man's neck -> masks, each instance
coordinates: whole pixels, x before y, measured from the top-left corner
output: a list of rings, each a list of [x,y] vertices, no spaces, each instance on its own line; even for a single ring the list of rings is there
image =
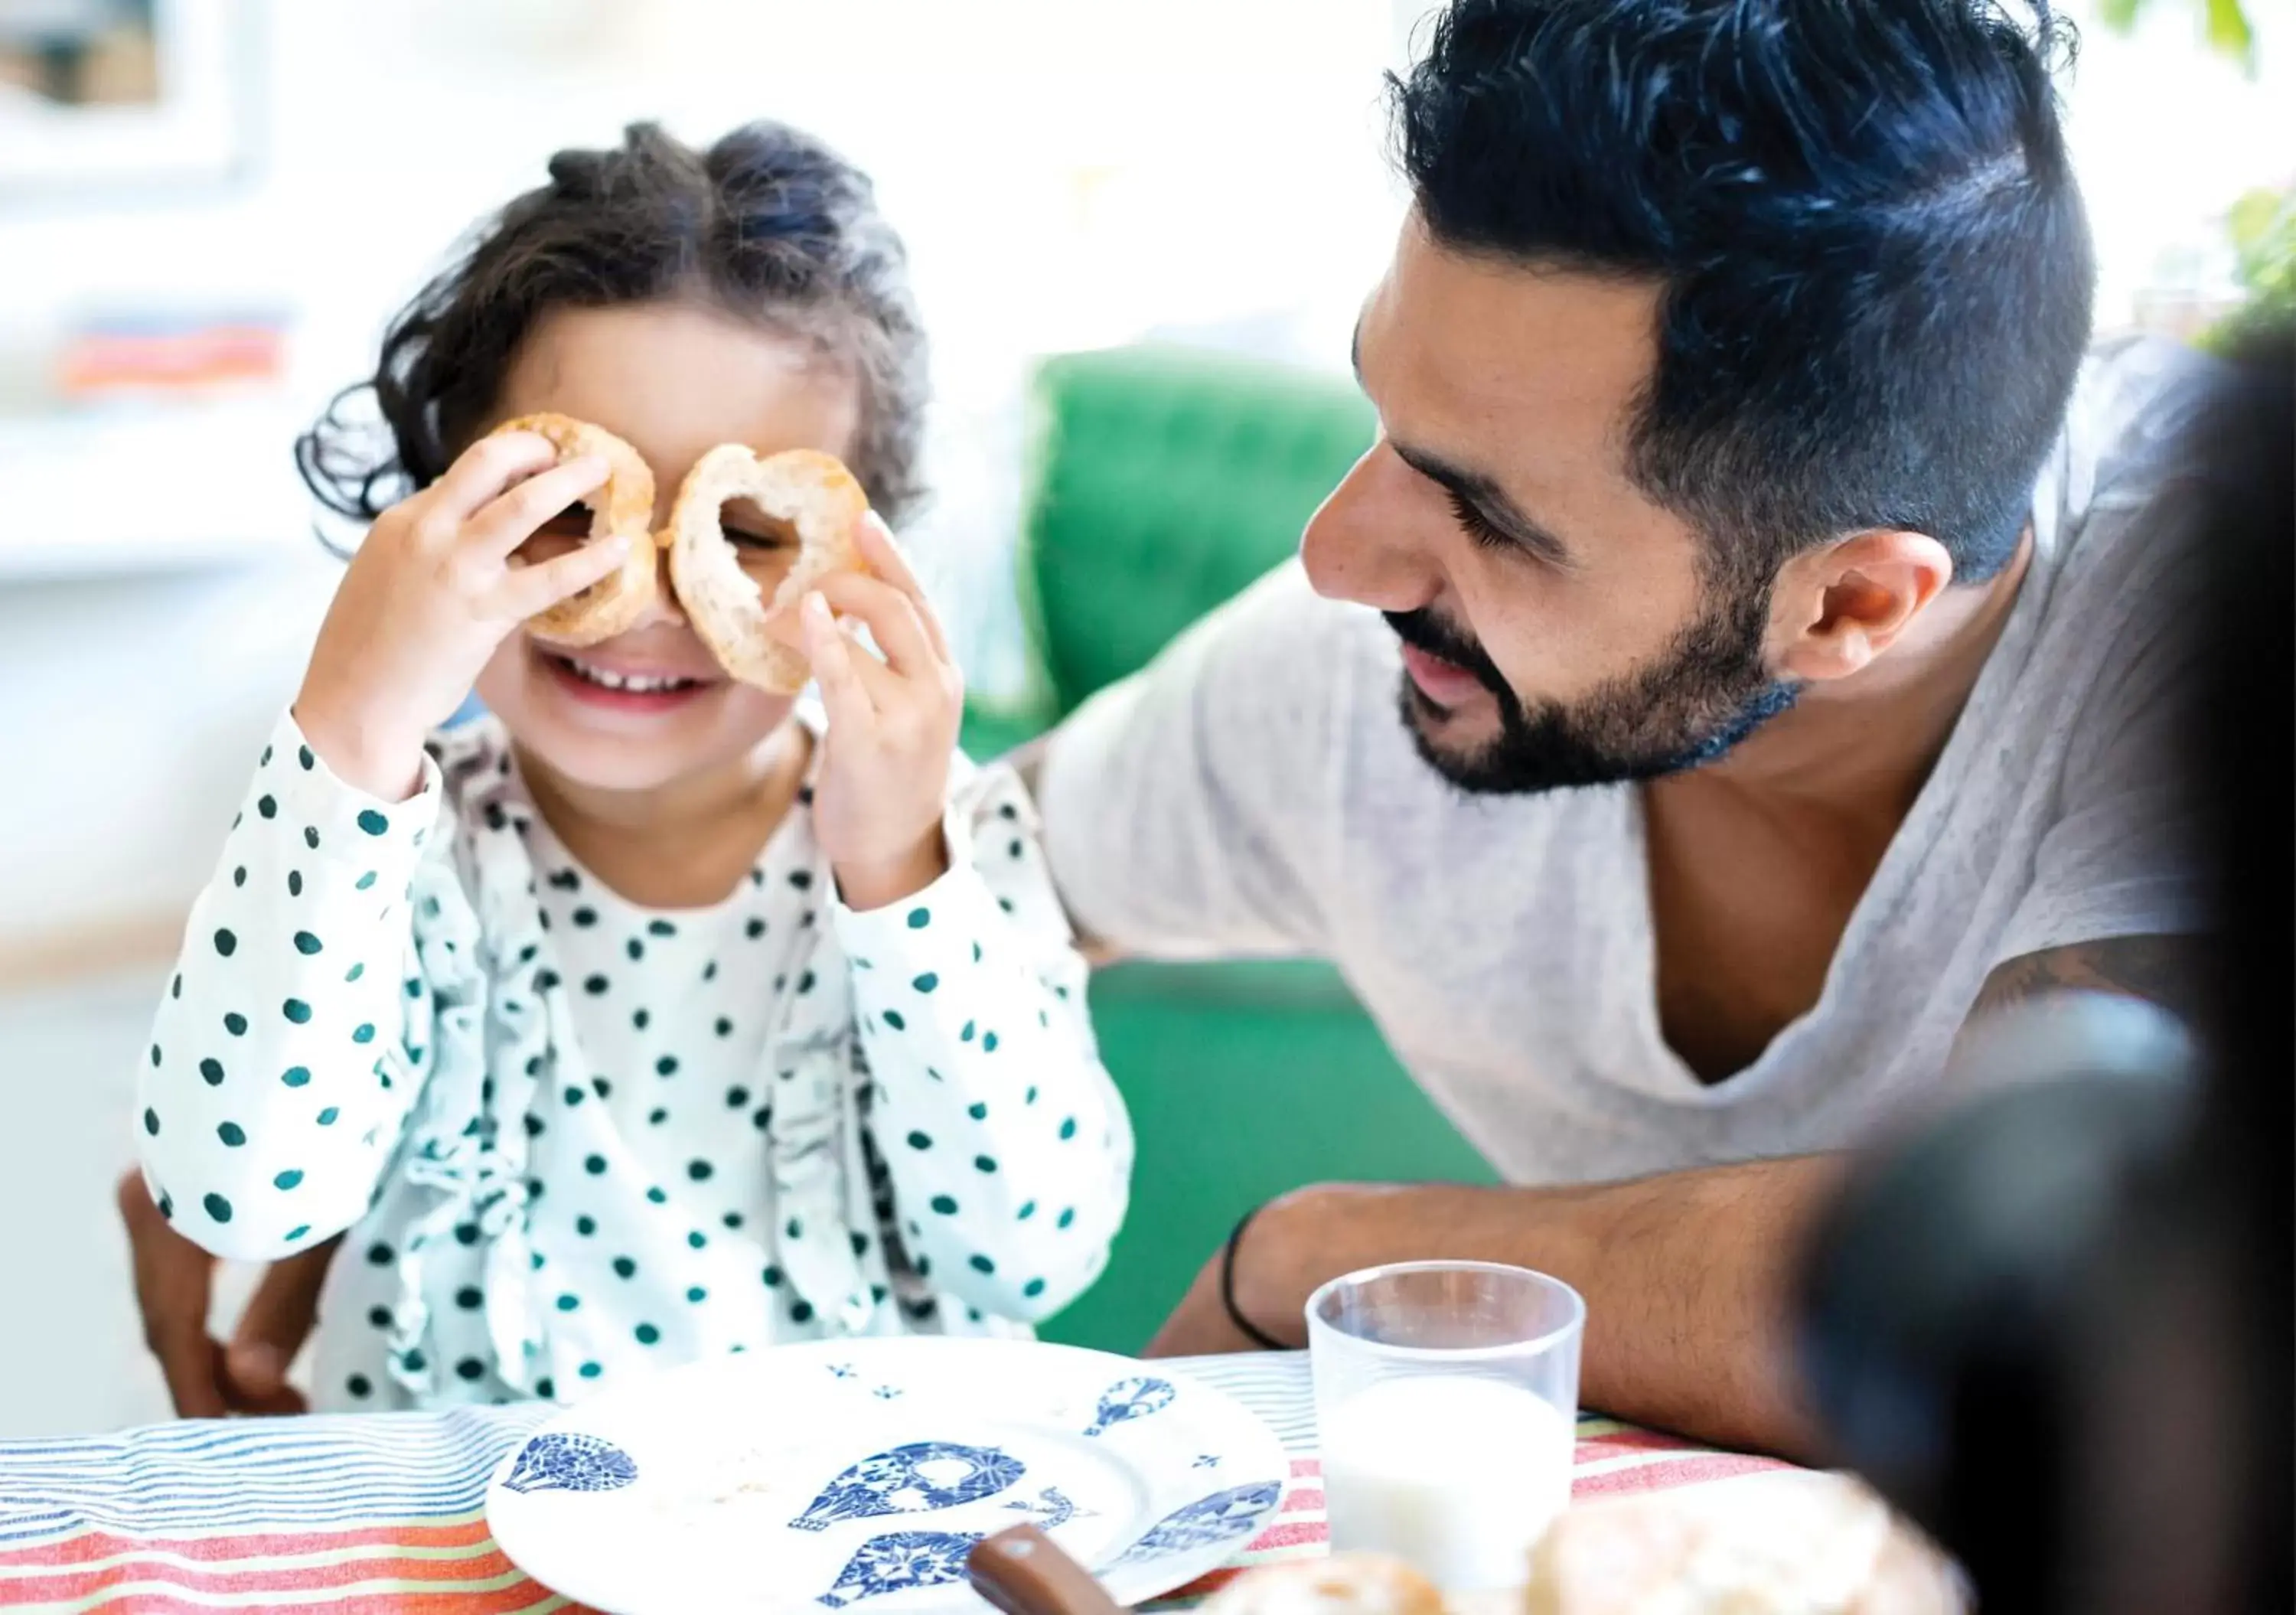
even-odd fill
[[[1947,743],[2008,620],[2031,561],[2030,533],[2007,569],[1982,585],[1947,591],[1886,654],[1850,678],[1804,688],[1797,703],[1716,764],[1656,782],[1647,788],[1653,801],[1725,791],[1748,802],[1767,802],[1783,814],[1868,824],[1885,820],[1891,833],[1910,808]]]
[[[1716,765],[1656,781],[1645,788],[1644,815],[1660,1024],[1671,1048],[1701,1079],[1716,1082],[1751,1065],[1784,1027],[1816,1005],[1848,924],[1948,742],[2008,618],[2028,562],[2025,549],[2002,578],[1932,602],[1917,641],[1900,640],[1860,675],[1808,691],[1804,700]]]

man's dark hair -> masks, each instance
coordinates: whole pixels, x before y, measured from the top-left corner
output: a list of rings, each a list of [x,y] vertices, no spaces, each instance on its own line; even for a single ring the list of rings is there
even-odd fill
[[[308,486],[329,508],[363,521],[435,480],[488,424],[520,346],[551,311],[684,299],[810,343],[857,382],[861,417],[851,466],[878,510],[895,521],[920,499],[927,350],[901,242],[878,209],[870,179],[819,140],[786,126],[761,119],[697,150],[648,122],[630,125],[618,148],[560,151],[548,162],[548,182],[521,195],[478,228],[456,256],[390,324],[373,378],[342,394],[297,445],[297,462]],[[345,414],[350,401],[370,391],[387,432],[384,444]]]
[[[2043,11],[2038,30],[2020,26],[1990,0],[1452,0],[1409,78],[1391,81],[1399,154],[1431,237],[1450,250],[1660,284],[1656,369],[1631,426],[1628,467],[1639,487],[1707,536],[1724,576],[1767,578],[1791,553],[1858,530],[1891,527],[1926,533],[1948,546],[1962,582],[1991,577],[2013,555],[2038,468],[2058,428],[2089,335],[2094,271],[2091,241],[2062,138],[2048,60],[2070,37]]]

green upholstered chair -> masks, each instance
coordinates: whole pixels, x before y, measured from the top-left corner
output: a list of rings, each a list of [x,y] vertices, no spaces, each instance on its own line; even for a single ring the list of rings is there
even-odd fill
[[[1373,438],[1373,415],[1352,389],[1329,379],[1177,348],[1138,348],[1057,357],[1041,365],[1035,386],[1038,433],[1018,570],[1031,660],[1030,688],[1019,704],[969,712],[964,743],[974,757],[991,758],[1048,727],[1095,691],[1143,667],[1179,631],[1292,553],[1304,522]],[[1048,1338],[1119,1350],[1138,1349],[1244,1209],[1297,1185],[1329,1178],[1489,1180],[1489,1171],[1403,1072],[1332,969],[1304,960],[1185,966],[1129,963],[1095,973],[1091,1000],[1105,1061],[1130,1105],[1139,1146],[1131,1214],[1103,1280],[1042,1332]]]

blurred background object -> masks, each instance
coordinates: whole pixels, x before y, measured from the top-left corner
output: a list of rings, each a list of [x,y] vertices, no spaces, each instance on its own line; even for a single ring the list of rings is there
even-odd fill
[[[910,246],[936,356],[928,513],[904,535],[940,600],[978,699],[967,744],[990,751],[1045,725],[1276,558],[1372,429],[1346,375],[1349,329],[1386,258],[1405,201],[1387,166],[1380,73],[1405,62],[1422,0],[0,0],[0,655],[18,696],[0,723],[12,786],[0,814],[0,1226],[45,1231],[0,1245],[0,1307],[43,1324],[0,1332],[0,1435],[96,1428],[165,1412],[142,1356],[108,1206],[134,1056],[174,939],[275,709],[291,693],[336,576],[288,456],[292,436],[333,389],[364,373],[381,324],[473,218],[537,177],[546,154],[652,115],[693,138],[767,114],[819,131],[870,169]],[[1155,1166],[1109,1281],[1053,1328],[1060,1337],[1134,1348],[1242,1205],[1313,1177],[1475,1176],[1485,1169],[1402,1078],[1335,976],[1304,965],[1110,971],[1095,1004]],[[2101,324],[2207,328],[2244,295],[2228,219],[2240,197],[2289,182],[2286,109],[2296,102],[2296,19],[2256,6],[2247,62],[2210,50],[2187,9],[2153,0],[2127,36],[2093,27],[2066,93],[2103,264]]]
[[[70,405],[150,397],[196,402],[244,389],[262,389],[284,379],[284,323],[275,316],[233,311],[88,318],[66,337],[53,383],[59,400]]]
[[[2216,1615],[2296,1608],[2291,1577],[2291,982],[2296,965],[2296,672],[2285,619],[2296,582],[2296,322],[2251,330],[2220,397],[2194,430],[2206,463],[2196,563],[2210,569],[2205,606],[2190,627],[2212,665],[2189,734],[2205,857],[2217,873],[2218,932],[2207,941],[2210,996],[2196,1042],[2166,1015],[2136,1002],[2082,996],[2030,1006],[1980,1030],[1962,1057],[2002,1086],[1866,1161],[1817,1242],[1810,1265],[1805,1338],[1816,1406],[1840,1459],[1862,1471],[1967,1566],[1984,1607],[2053,1615]]]
[[[2230,89],[2232,71],[2260,88],[2266,56],[2250,0],[2095,0],[2090,51],[2104,53],[2085,69],[2086,86],[2071,97],[2074,147],[2099,236],[2103,324],[2127,324],[2220,348],[2236,331],[2253,328],[2257,308],[2296,314],[2296,127],[2290,123],[2285,88],[2277,102],[2234,94],[2218,114],[2232,109],[2204,147],[2160,135],[2164,126],[2137,114],[2136,83],[2120,75],[2161,70],[2167,93],[2154,111],[2178,119],[2206,84]],[[2251,188],[2234,193],[2185,166],[2202,149],[2219,153],[2224,173],[2243,167],[2253,176]],[[2274,66],[2285,77],[2285,37],[2276,45]],[[2150,45],[2141,70],[2129,46]],[[2150,236],[2150,257],[2140,260],[2136,242]],[[2289,17],[2276,15],[2271,26],[2290,29]],[[2177,197],[2180,181],[2198,187]],[[2206,216],[2190,210],[2197,199]]]
[[[83,205],[96,195],[157,197],[243,176],[258,158],[266,95],[261,82],[265,0],[7,0],[0,5],[0,194],[14,204]]]
[[[2243,0],[2176,0],[2195,14],[2207,45],[2252,70],[2256,63],[2255,31]],[[2098,20],[2107,27],[2125,35],[2133,30],[2141,13],[2172,9],[2153,0],[2103,0],[2098,8]]]

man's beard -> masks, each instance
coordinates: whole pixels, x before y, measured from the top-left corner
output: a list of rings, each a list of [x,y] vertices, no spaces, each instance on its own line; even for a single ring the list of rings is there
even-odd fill
[[[1606,683],[1570,706],[1551,701],[1528,709],[1480,646],[1427,611],[1385,614],[1391,628],[1407,644],[1459,667],[1480,681],[1496,700],[1501,726],[1498,735],[1467,754],[1443,748],[1428,732],[1444,715],[1405,674],[1401,694],[1402,717],[1423,758],[1453,783],[1472,793],[1512,794],[1651,780],[1714,762],[1794,702],[1797,686],[1774,678],[1763,665],[1760,648],[1768,613],[1767,590],[1741,586],[1683,631],[1655,662]]]

